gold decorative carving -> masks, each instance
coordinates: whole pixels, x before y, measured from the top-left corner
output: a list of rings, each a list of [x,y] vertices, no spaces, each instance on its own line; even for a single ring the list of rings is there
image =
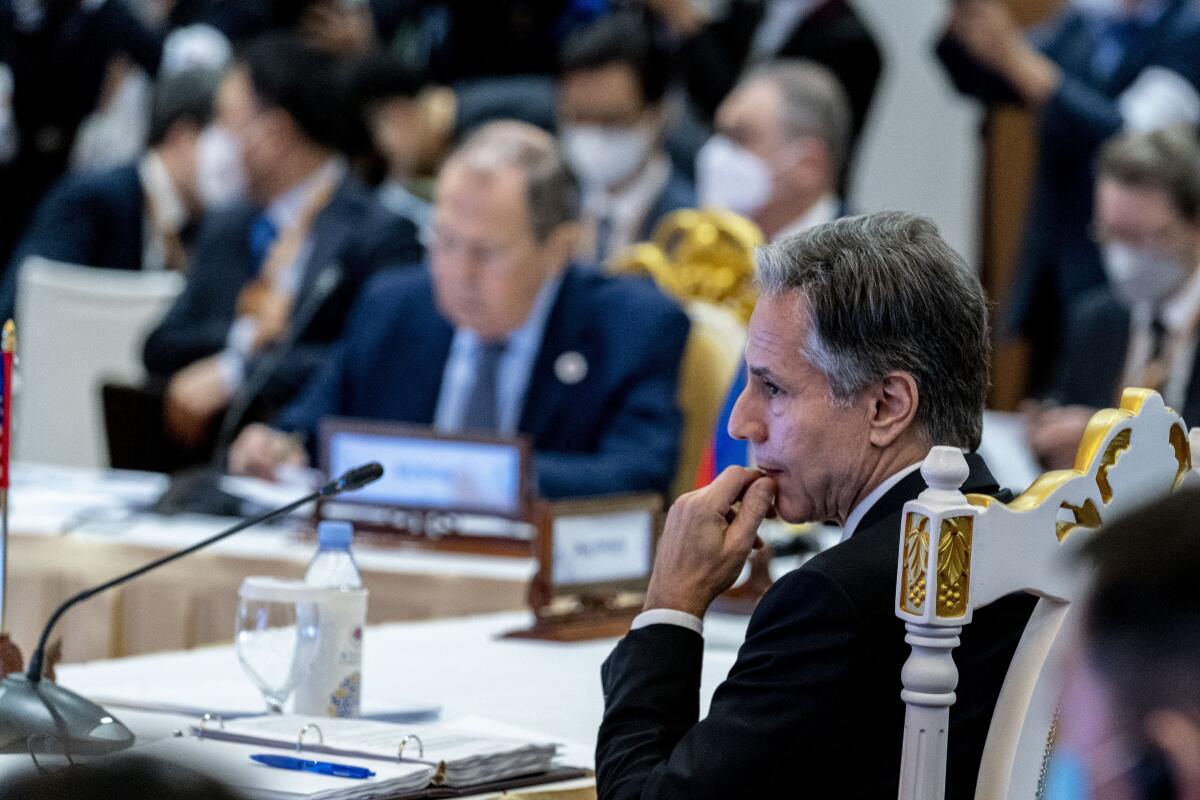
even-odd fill
[[[1182,425],[1173,425],[1170,432],[1169,441],[1174,451],[1177,463],[1177,473],[1174,481],[1173,488],[1179,487],[1188,471],[1192,468],[1192,455],[1187,434]]]
[[[937,612],[939,616],[949,618],[964,616],[968,607],[970,574],[969,570],[974,518],[968,516],[943,519],[938,550],[938,581]]]
[[[1113,493],[1108,477],[1108,470],[1115,465],[1121,454],[1130,448],[1132,429],[1126,429],[1115,436],[1106,449],[1102,458],[1097,474],[1097,484],[1100,489],[1102,498],[1105,505],[1111,504]]]
[[[1074,530],[1081,527],[1092,529],[1098,529],[1102,523],[1101,517],[1093,501],[1089,498],[1080,506],[1075,506],[1065,501],[1061,504],[1060,509],[1070,511],[1073,515],[1073,521],[1066,521],[1060,520],[1056,522],[1057,539],[1061,542]]]
[[[901,610],[913,614],[924,614],[927,580],[927,569],[929,546],[929,519],[922,515],[911,513],[907,515],[904,539],[904,574]]]
[[[702,300],[729,309],[744,322],[748,321],[757,299],[757,292],[754,282],[754,249],[763,242],[762,234],[753,222],[727,211],[683,209],[668,214],[655,229],[652,242],[634,244],[614,254],[606,266],[611,272],[650,275],[662,290],[683,301]]]

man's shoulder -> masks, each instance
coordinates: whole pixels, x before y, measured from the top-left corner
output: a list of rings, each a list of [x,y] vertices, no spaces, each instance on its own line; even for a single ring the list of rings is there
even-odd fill
[[[360,303],[374,313],[389,316],[396,311],[410,315],[418,315],[423,311],[437,313],[433,301],[432,279],[428,270],[423,267],[386,267],[373,275],[363,287]]]
[[[1090,331],[1097,325],[1108,331],[1115,326],[1128,325],[1129,311],[1109,285],[1101,284],[1086,291],[1071,302],[1068,308],[1068,314],[1073,327]]]
[[[651,279],[643,277],[605,274],[597,270],[575,267],[570,267],[564,275],[561,300],[574,306],[580,311],[587,310],[587,318],[616,333],[634,330],[649,324],[687,324],[687,317],[679,303],[662,292]],[[636,319],[637,325],[627,324]]]
[[[88,169],[69,172],[61,178],[53,191],[53,195],[85,202],[99,202],[110,204],[114,201],[136,195],[140,200],[141,188],[136,164],[125,164],[118,166],[100,169]]]

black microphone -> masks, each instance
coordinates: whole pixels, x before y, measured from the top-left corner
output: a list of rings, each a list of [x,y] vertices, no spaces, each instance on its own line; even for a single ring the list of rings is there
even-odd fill
[[[133,734],[101,707],[62,687],[41,681],[46,645],[52,629],[65,612],[80,602],[211,545],[248,528],[283,515],[311,501],[358,489],[381,477],[384,469],[377,461],[353,468],[309,494],[283,506],[246,519],[219,533],[68,598],[54,611],[42,632],[26,673],[9,675],[0,682],[0,752],[22,751],[32,736],[46,736],[60,741],[69,753],[98,755],[123,749],[133,744]]]
[[[274,347],[262,357],[235,394],[222,418],[214,450],[212,463],[224,470],[229,447],[250,406],[294,349],[301,336],[342,281],[344,271],[336,261],[323,268],[314,280],[312,287],[293,315],[285,337]]]

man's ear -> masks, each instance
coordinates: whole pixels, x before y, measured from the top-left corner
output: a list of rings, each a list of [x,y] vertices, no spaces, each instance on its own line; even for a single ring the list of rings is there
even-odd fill
[[[1158,710],[1149,715],[1145,723],[1145,733],[1151,744],[1161,754],[1162,766],[1175,791],[1175,797],[1181,800],[1200,797],[1200,727],[1192,718],[1174,710]]]
[[[556,265],[558,271],[581,254],[583,228],[578,222],[565,222],[555,227],[548,235],[540,247],[548,262]]]
[[[887,374],[883,379],[867,390],[869,435],[872,445],[882,448],[892,444],[911,428],[919,406],[919,394],[916,382],[912,375],[903,371],[894,371]]]

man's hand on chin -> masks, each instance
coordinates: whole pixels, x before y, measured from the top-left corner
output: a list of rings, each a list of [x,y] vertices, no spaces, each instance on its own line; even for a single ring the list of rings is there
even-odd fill
[[[772,509],[777,487],[775,481],[756,470],[730,466],[708,486],[682,496],[671,507],[659,545],[644,609],[674,609],[703,617],[712,601],[734,583],[752,549],[763,545],[757,534],[760,524]]]

